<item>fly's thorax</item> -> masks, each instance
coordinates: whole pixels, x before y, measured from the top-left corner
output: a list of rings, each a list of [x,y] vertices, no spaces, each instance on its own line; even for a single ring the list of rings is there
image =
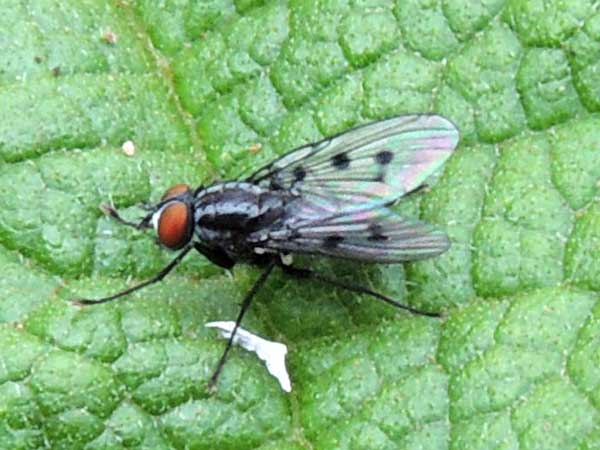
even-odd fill
[[[194,224],[194,220],[192,196],[189,186],[181,184],[172,187],[166,191],[162,198],[158,208],[152,215],[151,222],[157,234],[160,243],[170,249],[175,250],[182,248],[190,242],[193,236]]]
[[[194,205],[194,220],[199,227],[206,228],[216,231],[232,231],[244,234],[248,234],[259,229],[267,227],[282,217],[286,200],[285,196],[281,194],[257,185],[243,182],[230,182],[216,184],[196,194]]]

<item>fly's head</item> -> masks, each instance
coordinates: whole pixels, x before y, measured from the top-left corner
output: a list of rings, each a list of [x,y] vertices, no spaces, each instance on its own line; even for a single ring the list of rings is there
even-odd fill
[[[159,202],[153,205],[148,205],[143,208],[149,212],[138,224],[123,219],[116,210],[108,206],[102,206],[105,212],[123,224],[141,230],[153,228],[157,234],[158,243],[172,250],[177,250],[182,248],[190,242],[193,236],[194,225],[193,194],[188,185],[182,184],[177,184],[168,189],[164,194]]]

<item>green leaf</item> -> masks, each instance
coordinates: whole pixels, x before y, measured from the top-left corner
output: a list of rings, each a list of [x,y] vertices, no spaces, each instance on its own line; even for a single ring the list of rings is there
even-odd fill
[[[600,118],[600,17],[593,2],[574,1],[305,0],[174,0],[156,1],[43,0],[0,3],[0,448],[21,449],[452,449],[591,449],[600,447]],[[333,276],[366,284],[415,306],[445,313],[441,320],[410,316],[367,298],[275,274],[255,301],[243,324],[248,330],[287,343],[293,392],[285,395],[255,356],[234,347],[214,395],[208,393],[205,385],[225,344],[203,325],[210,320],[232,320],[259,271],[242,265],[229,275],[194,254],[163,282],[113,304],[87,308],[74,307],[68,299],[107,295],[157,273],[172,257],[149,236],[123,227],[103,215],[99,205],[112,202],[130,219],[140,216],[139,203],[158,200],[168,186],[184,182],[194,186],[237,176],[295,147],[370,121],[414,112],[435,112],[449,117],[461,130],[461,144],[429,191],[400,205],[401,211],[446,228],[453,247],[439,258],[403,266],[374,266],[306,259],[299,261]],[[135,143],[135,155],[127,156],[121,148],[127,140]]]

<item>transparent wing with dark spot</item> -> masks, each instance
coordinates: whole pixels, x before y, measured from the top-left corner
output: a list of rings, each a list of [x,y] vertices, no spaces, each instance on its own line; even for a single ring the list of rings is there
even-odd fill
[[[286,189],[303,196],[309,197],[313,202],[320,200],[331,211],[349,204],[364,205],[366,201],[373,206],[394,200],[417,188],[446,161],[458,143],[459,136],[458,129],[448,120],[438,115],[404,115],[358,127],[320,142],[301,147],[285,155],[254,173],[247,180],[274,189]]]
[[[364,210],[352,210],[324,217],[315,216],[304,219],[290,220],[282,230],[270,233],[268,240],[262,246],[272,251],[279,251],[320,255],[373,262],[392,263],[429,258],[441,254],[449,248],[449,240],[445,233],[425,223],[404,218],[385,207]],[[302,214],[293,214],[292,218],[299,218]],[[304,204],[305,200],[300,200],[296,203]]]

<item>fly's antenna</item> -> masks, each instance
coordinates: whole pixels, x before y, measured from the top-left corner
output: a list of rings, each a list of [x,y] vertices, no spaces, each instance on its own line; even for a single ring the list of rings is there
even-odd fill
[[[147,228],[149,228],[150,221],[153,214],[150,214],[145,217],[138,223],[132,222],[125,219],[120,216],[118,212],[115,208],[111,206],[106,204],[101,204],[100,208],[104,213],[117,221],[122,224],[140,230]]]

